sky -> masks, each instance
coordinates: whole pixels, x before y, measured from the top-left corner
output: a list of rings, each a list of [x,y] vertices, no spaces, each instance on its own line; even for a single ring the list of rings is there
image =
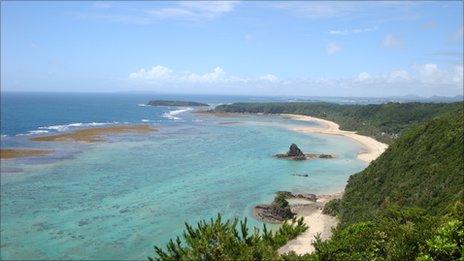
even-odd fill
[[[60,1],[47,2],[1,1],[1,91],[96,92],[147,92],[170,93],[315,96],[343,96],[376,97],[411,95],[428,96],[437,95],[446,96],[463,95],[463,1],[411,2],[376,1],[370,2],[283,2],[271,1],[162,2]]]

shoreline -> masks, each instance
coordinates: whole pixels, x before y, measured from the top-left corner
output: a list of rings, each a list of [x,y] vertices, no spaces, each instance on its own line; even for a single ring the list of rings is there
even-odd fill
[[[308,201],[306,202],[288,200],[291,206],[292,212],[296,213],[297,218],[304,217],[304,223],[309,227],[305,232],[293,239],[287,242],[285,245],[278,249],[278,254],[284,254],[292,251],[299,255],[310,253],[312,253],[315,249],[312,244],[316,236],[320,233],[322,241],[330,238],[332,233],[330,230],[338,224],[338,218],[328,215],[322,213],[325,203],[333,199],[341,198],[344,192],[339,192],[328,195],[318,195],[315,202]]]
[[[288,242],[278,250],[279,255],[293,251],[299,255],[311,253],[315,250],[312,244],[316,235],[320,234],[322,240],[326,240],[330,238],[332,233],[332,229],[338,225],[338,218],[321,213],[326,202],[336,198],[341,198],[343,194],[343,189],[342,191],[329,195],[318,196],[317,204],[297,204],[292,207],[292,212],[296,213],[298,218],[303,216],[305,224],[308,226],[308,230],[294,239]],[[389,146],[370,137],[361,135],[351,131],[346,131],[340,130],[339,125],[334,122],[310,116],[293,114],[279,114],[290,119],[304,121],[311,121],[319,123],[324,128],[316,127],[296,127],[290,128],[291,130],[304,133],[315,133],[331,135],[340,135],[351,139],[362,145],[363,150],[358,153],[357,158],[369,164],[371,162],[379,157]]]
[[[286,117],[290,119],[302,121],[311,121],[316,122],[326,127],[325,128],[313,127],[295,127],[291,128],[291,130],[304,133],[315,133],[333,135],[338,135],[347,137],[357,142],[362,145],[365,150],[358,153],[357,158],[367,163],[369,163],[379,157],[388,147],[388,145],[380,142],[370,137],[358,134],[353,131],[348,131],[340,130],[338,123],[310,116],[293,114],[279,114],[282,116]]]

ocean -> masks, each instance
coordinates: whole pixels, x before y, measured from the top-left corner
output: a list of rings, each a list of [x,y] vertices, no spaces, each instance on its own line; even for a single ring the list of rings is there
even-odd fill
[[[279,98],[234,96],[168,95],[142,94],[93,94],[21,93],[1,93],[1,148],[17,147],[54,149],[53,154],[44,157],[1,160],[1,259],[145,259],[153,254],[153,245],[165,246],[169,239],[183,234],[184,222],[193,224],[203,219],[209,219],[219,213],[226,218],[247,218],[251,226],[262,227],[261,223],[252,217],[252,205],[271,202],[275,192],[281,190],[319,194],[335,192],[343,189],[349,176],[365,168],[367,164],[355,158],[361,145],[345,137],[316,134],[304,134],[292,131],[288,127],[301,125],[310,126],[317,123],[290,120],[277,115],[225,115],[219,116],[195,113],[193,108],[151,107],[143,105],[152,99],[176,99],[203,102],[213,105],[232,102],[285,101]],[[152,125],[159,130],[149,134],[127,134],[111,136],[107,142],[84,144],[73,142],[33,142],[29,140],[33,136],[65,132],[85,127],[143,123]],[[286,151],[291,143],[296,143],[304,152],[336,154],[336,158],[297,162],[276,159],[271,155]],[[308,173],[308,177],[294,176]]]

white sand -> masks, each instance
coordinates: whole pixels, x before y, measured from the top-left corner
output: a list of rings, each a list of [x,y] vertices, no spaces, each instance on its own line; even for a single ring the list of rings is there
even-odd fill
[[[358,153],[358,159],[362,160],[369,163],[379,157],[388,147],[388,145],[380,142],[370,137],[360,135],[355,132],[349,131],[344,131],[339,129],[339,125],[331,121],[326,120],[309,116],[302,115],[288,114],[282,114],[283,116],[288,117],[295,120],[307,121],[311,121],[319,123],[324,126],[323,128],[315,127],[293,127],[292,130],[307,133],[317,133],[333,135],[340,135],[348,137],[358,142],[362,145],[364,149]]]
[[[315,237],[319,232],[323,240],[330,238],[331,234],[331,228],[336,226],[338,220],[334,217],[322,214],[322,210],[318,210],[313,213],[306,216],[304,216],[304,221],[309,227],[307,231],[300,235],[296,238],[290,241],[285,245],[278,250],[279,254],[287,253],[288,252],[293,251],[297,254],[301,255],[302,254],[311,253],[314,251],[314,247],[312,244],[315,239]]]
[[[341,197],[343,193],[334,193],[336,194],[318,196],[317,202],[307,202],[307,204],[302,204],[292,205],[292,212],[296,213],[298,217],[303,217],[305,223],[308,227],[308,230],[296,238],[288,242],[277,251],[281,254],[293,251],[297,254],[302,254],[311,253],[315,250],[312,244],[317,234],[320,234],[322,240],[330,239],[331,233],[331,229],[336,226],[338,222],[337,218],[322,213],[322,209],[325,203],[332,199]],[[288,203],[292,203],[290,199]]]
[[[280,254],[292,251],[298,254],[312,253],[315,250],[312,244],[317,234],[321,234],[323,241],[331,237],[331,229],[336,226],[338,222],[336,218],[328,215],[322,214],[322,208],[325,203],[333,198],[340,197],[342,193],[332,194],[334,195],[319,196],[316,208],[314,204],[299,205],[291,208],[299,217],[304,217],[304,222],[308,225],[309,229],[296,238],[290,241],[278,250]],[[333,135],[340,135],[348,137],[358,142],[363,146],[363,150],[358,153],[357,158],[369,163],[379,157],[389,146],[367,136],[360,135],[350,131],[344,131],[339,129],[339,125],[330,121],[309,116],[290,114],[281,114],[284,116],[295,120],[310,121],[316,122],[324,126],[323,128],[317,127],[292,127],[293,130],[305,133],[317,133]]]

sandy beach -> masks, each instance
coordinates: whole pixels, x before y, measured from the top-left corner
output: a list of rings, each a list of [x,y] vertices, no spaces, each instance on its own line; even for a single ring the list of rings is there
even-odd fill
[[[370,137],[365,136],[357,134],[356,132],[340,130],[339,125],[334,122],[322,119],[309,116],[302,115],[288,114],[281,114],[282,116],[296,120],[307,121],[311,121],[316,122],[324,126],[323,128],[315,127],[295,127],[291,130],[307,133],[317,133],[333,135],[340,135],[345,136],[354,140],[358,142],[363,146],[364,150],[359,152],[357,156],[359,159],[368,163],[369,163],[379,157],[388,147],[388,145],[380,142]]]
[[[298,254],[304,254],[313,252],[314,248],[312,244],[316,235],[320,233],[323,240],[330,238],[331,234],[331,229],[336,226],[338,222],[336,217],[329,216],[321,213],[325,203],[333,199],[342,197],[342,192],[329,195],[320,195],[316,202],[300,200],[296,201],[292,200],[288,200],[291,206],[292,212],[296,213],[298,217],[304,217],[305,224],[308,225],[308,230],[296,238],[287,242],[287,244],[280,248],[278,252],[281,254],[293,251]]]
[[[309,226],[308,230],[279,249],[279,253],[281,254],[293,251],[298,254],[312,253],[314,250],[312,243],[316,235],[320,233],[323,240],[329,239],[331,235],[331,229],[336,226],[338,222],[337,218],[332,216],[323,214],[322,211],[324,204],[332,199],[342,197],[343,191],[332,195],[318,196],[317,203],[309,202],[305,204],[296,204],[292,205],[292,210],[299,217],[303,217],[305,223]],[[358,142],[363,146],[363,150],[358,153],[357,158],[368,163],[379,157],[389,146],[370,137],[364,136],[351,131],[344,131],[339,129],[339,125],[334,122],[309,116],[290,114],[282,114],[282,116],[296,120],[316,122],[325,127],[292,127],[292,130],[307,133],[317,133],[333,135],[341,135],[352,139]],[[289,201],[291,205],[293,203]]]

